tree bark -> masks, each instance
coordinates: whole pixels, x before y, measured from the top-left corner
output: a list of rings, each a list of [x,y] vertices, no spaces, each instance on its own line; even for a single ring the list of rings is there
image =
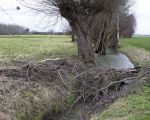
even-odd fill
[[[106,19],[105,21],[106,17],[105,19],[102,15],[98,15],[100,16],[97,16],[93,24],[94,24],[93,27],[93,36],[92,34],[93,39],[94,51],[95,52],[99,54],[105,54],[105,53],[104,40],[103,42],[104,38],[103,40],[105,28],[105,23]]]
[[[77,38],[78,50],[78,56],[83,62],[88,63],[93,63],[95,62],[94,53],[92,46],[92,42],[91,31],[90,33],[91,29],[87,29],[88,27],[88,25],[86,24],[81,26],[79,23],[75,23],[77,24],[71,24],[71,25],[75,32]]]
[[[102,28],[98,39],[97,42],[98,40],[96,47],[97,45],[96,49],[96,53],[98,53],[100,55],[106,55],[106,50],[107,46],[106,41],[107,43],[107,32],[106,34],[107,30],[106,32],[107,26],[107,22],[105,19],[102,25]]]

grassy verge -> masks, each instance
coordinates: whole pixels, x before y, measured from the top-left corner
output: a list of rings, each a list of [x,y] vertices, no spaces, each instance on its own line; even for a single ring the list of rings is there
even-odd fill
[[[97,120],[149,120],[150,118],[150,95],[149,97],[150,92],[150,88],[146,86],[142,86],[136,93],[131,93],[124,97],[119,99],[112,104],[108,109],[98,116]]]
[[[140,88],[135,93],[131,93],[119,99],[110,106],[109,107],[108,109],[101,114],[97,116],[96,120],[150,120],[150,87],[146,85],[145,85]],[[121,42],[121,46],[120,51],[126,54],[135,64],[140,65],[150,63],[150,38],[135,38],[131,39],[122,39]]]
[[[122,39],[121,42],[121,46],[120,51],[127,55],[135,65],[143,65],[149,63],[150,63],[150,38],[133,38],[131,39]]]

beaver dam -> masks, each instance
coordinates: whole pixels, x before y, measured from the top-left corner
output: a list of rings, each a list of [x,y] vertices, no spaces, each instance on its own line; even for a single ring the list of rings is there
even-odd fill
[[[12,61],[12,67],[0,69],[0,100],[2,104],[0,106],[0,110],[2,115],[0,118],[2,120],[15,120],[18,118],[24,120],[34,120],[38,119],[45,120],[90,120],[92,115],[97,111],[101,111],[104,110],[105,106],[112,102],[117,98],[125,94],[129,91],[138,86],[140,79],[148,80],[150,77],[150,66],[133,68],[122,70],[124,69],[116,69],[112,68],[106,69],[92,65],[88,66],[77,60],[69,59],[59,59],[55,60],[49,60],[36,64],[28,63],[24,63],[20,64],[20,62]]]

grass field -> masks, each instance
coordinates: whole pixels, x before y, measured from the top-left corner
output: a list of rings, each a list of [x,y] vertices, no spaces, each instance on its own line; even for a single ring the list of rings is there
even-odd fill
[[[134,47],[142,48],[150,52],[150,38],[146,37],[134,37],[136,38],[128,39],[123,39],[122,38],[121,43],[122,47],[124,45],[136,46]]]
[[[38,61],[44,59],[51,58],[76,56],[77,54],[77,50],[75,44],[71,42],[71,38],[68,36],[46,36],[42,35],[36,36],[32,35],[24,36],[7,36],[3,35],[5,36],[0,36],[0,61],[12,60],[21,59],[25,59],[34,61]],[[149,51],[150,51],[150,38],[133,38],[131,39],[121,39],[121,48],[120,50],[129,56],[135,62],[139,62],[135,60],[141,58],[141,60],[140,62],[144,61],[144,62],[149,60],[146,59],[150,59],[149,56],[148,58],[150,52],[146,52]],[[143,57],[139,56],[139,53],[140,55],[142,51]],[[128,51],[133,51],[129,53]],[[137,52],[137,48],[139,49]]]
[[[17,59],[21,59],[30,60],[36,62],[43,59],[52,58],[63,57],[61,58],[76,56],[77,51],[75,43],[71,43],[71,38],[67,36],[0,36],[0,61],[4,61]],[[96,120],[150,120],[150,89],[148,86],[144,86],[135,93],[131,93],[124,97],[119,99],[113,104],[105,111],[101,114],[100,114]],[[122,39],[121,42],[121,46],[120,51],[124,52],[133,62],[137,64],[149,62],[150,58],[150,38],[133,38],[131,39]]]
[[[43,59],[52,58],[62,57],[75,56],[76,54],[76,48],[74,44],[72,43],[71,42],[71,38],[67,36],[0,36],[0,60],[2,61],[20,59],[29,59],[33,61],[38,61]]]

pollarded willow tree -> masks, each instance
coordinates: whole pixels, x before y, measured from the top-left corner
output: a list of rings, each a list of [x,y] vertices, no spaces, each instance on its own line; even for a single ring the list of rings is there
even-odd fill
[[[124,22],[125,22],[124,18],[127,17],[123,14],[130,16],[130,9],[134,3],[134,0],[121,0],[117,3],[117,7],[112,9],[112,11],[108,13],[112,13],[110,14],[99,14],[95,20],[94,24],[96,25],[93,28],[93,37],[94,51],[99,54],[101,55],[105,55],[106,54],[106,50],[108,47],[116,50],[119,46],[119,35],[121,31],[125,31],[125,29],[121,26],[125,24]],[[131,28],[135,27],[135,24],[131,25],[130,27],[129,25],[125,28],[131,31],[130,32],[134,29]],[[130,23],[133,21],[128,19],[128,23]],[[124,16],[125,17],[121,17],[123,16]],[[132,33],[133,35],[133,32]]]
[[[119,8],[122,2],[127,1],[125,0],[34,0],[33,4],[30,3],[31,6],[27,6],[29,7],[37,10],[43,12],[48,15],[55,15],[64,17],[69,23],[77,38],[78,46],[78,56],[86,63],[94,63],[94,57],[93,42],[93,38],[97,39],[95,41],[94,48],[99,49],[101,49],[106,46],[104,45],[108,42],[105,42],[108,37],[105,33],[110,30],[109,25],[111,24],[111,20],[113,15],[113,13],[117,13],[117,11]],[[101,24],[96,25],[97,20],[101,20]],[[95,30],[100,30],[96,33],[95,35]],[[27,2],[30,0],[22,0]],[[96,35],[98,37],[93,37]],[[35,6],[33,6],[34,3]]]

